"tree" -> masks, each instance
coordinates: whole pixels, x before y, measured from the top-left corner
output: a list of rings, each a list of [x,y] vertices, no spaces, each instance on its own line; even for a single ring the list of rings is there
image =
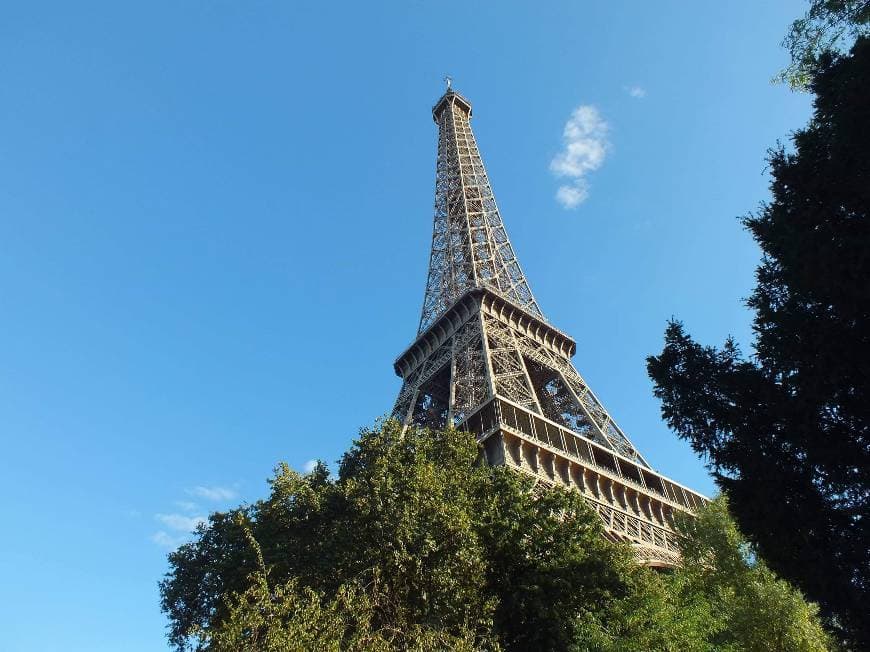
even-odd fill
[[[630,552],[604,541],[597,517],[576,494],[554,490],[531,493],[532,481],[509,472],[474,464],[479,452],[473,436],[455,431],[410,430],[405,433],[391,420],[380,428],[365,432],[341,461],[338,479],[333,482],[322,465],[305,477],[282,465],[275,471],[269,499],[223,514],[213,514],[193,542],[170,554],[171,571],[161,585],[162,605],[170,619],[170,642],[179,649],[217,649],[213,634],[253,612],[243,607],[265,596],[253,578],[262,573],[252,540],[256,542],[272,585],[282,587],[291,610],[302,604],[304,613],[338,613],[404,650],[390,632],[427,632],[473,642],[475,649],[496,649],[503,639],[507,648],[563,649],[572,635],[578,612],[599,613],[599,605],[627,590],[619,571],[631,564]],[[360,622],[348,605],[356,605],[371,615]],[[295,628],[296,619],[283,619]]]
[[[458,634],[415,624],[403,629],[389,628],[373,629],[375,601],[370,594],[357,588],[342,586],[330,600],[308,587],[300,587],[295,579],[274,587],[270,587],[265,569],[251,576],[251,583],[244,593],[231,595],[227,601],[228,611],[226,617],[213,626],[199,631],[200,641],[210,650],[217,652],[306,652],[313,650],[328,652],[390,652],[397,649],[423,652],[435,649],[447,649],[459,652],[475,652],[481,648],[472,631],[464,630]],[[497,650],[494,643],[490,649]]]
[[[738,530],[728,511],[727,499],[720,496],[693,516],[681,515],[677,517],[682,564],[665,575],[649,572],[633,574],[634,587],[627,598],[612,603],[609,609],[609,624],[602,630],[588,629],[580,640],[595,642],[577,649],[634,652],[638,650],[744,652],[763,650],[770,652],[824,652],[831,645],[817,615],[818,606],[806,602],[800,592],[770,571]]]
[[[276,469],[268,499],[224,514],[212,514],[207,525],[199,529],[197,540],[170,554],[171,572],[161,584],[162,606],[170,617],[170,642],[179,649],[217,649],[203,633],[214,632],[231,618],[230,597],[250,590],[252,574],[263,573],[250,540],[254,540],[274,586],[292,585],[284,589],[293,602],[313,606],[313,594],[330,606],[339,595],[369,595],[372,612],[370,626],[373,631],[410,631],[414,626],[434,624],[437,629],[460,636],[479,633],[478,647],[485,649],[493,608],[485,589],[483,552],[468,516],[479,494],[484,472],[472,464],[478,452],[474,440],[451,433],[433,433],[431,437],[413,432],[403,437],[395,423],[389,422],[381,428],[365,433],[342,460],[339,482],[331,481],[325,465],[302,477],[283,464]],[[440,472],[446,467],[453,471],[449,477]]]
[[[825,53],[839,53],[846,52],[858,37],[870,35],[870,0],[812,0],[810,8],[803,17],[794,21],[783,43],[790,53],[790,65],[778,75],[776,79],[787,83],[794,89],[807,90],[814,71]]]
[[[870,341],[870,125],[870,39],[860,38],[848,56],[823,55],[809,85],[815,95],[814,116],[807,127],[793,135],[794,152],[780,147],[770,153],[772,200],[742,221],[762,249],[763,257],[756,274],[757,285],[747,304],[754,310],[754,356],[746,360],[731,339],[720,349],[698,345],[677,320],[668,324],[662,354],[648,358],[648,368],[667,423],[705,457],[720,487],[728,494],[737,523],[774,571],[797,584],[811,599],[819,602],[830,625],[857,646],[870,646],[870,619],[866,618],[870,595]]]
[[[170,641],[176,648],[214,651],[377,650],[561,650],[627,652],[641,649],[680,652],[709,650],[711,637],[731,625],[716,615],[721,610],[714,597],[637,565],[628,546],[606,541],[598,518],[576,491],[535,486],[533,480],[505,468],[494,469],[478,463],[479,448],[473,436],[458,431],[402,430],[393,420],[363,434],[341,460],[338,477],[333,480],[323,465],[302,476],[282,465],[275,471],[269,497],[252,505],[211,516],[192,541],[170,554],[170,571],[161,583],[162,606],[170,621]],[[773,648],[814,652],[817,647]]]
[[[729,515],[727,497],[721,496],[701,510],[696,517],[678,516],[678,528],[683,535],[680,540],[683,563],[672,578],[672,590],[686,599],[706,600],[719,623],[712,627],[710,639],[717,650],[801,650],[822,652],[829,648],[829,640],[819,623],[817,605],[807,603],[800,592],[776,576],[754,552]]]

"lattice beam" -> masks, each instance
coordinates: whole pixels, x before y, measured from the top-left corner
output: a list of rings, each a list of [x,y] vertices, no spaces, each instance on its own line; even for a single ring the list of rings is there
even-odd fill
[[[489,288],[538,317],[544,318],[534,298],[506,233],[470,123],[471,104],[455,92],[448,91],[435,107],[432,114],[439,128],[434,224],[429,270],[418,334],[423,332],[459,297],[471,288]]]

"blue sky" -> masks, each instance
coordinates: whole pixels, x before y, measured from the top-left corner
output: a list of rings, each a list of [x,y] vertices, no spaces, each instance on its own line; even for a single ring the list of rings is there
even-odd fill
[[[663,426],[645,369],[644,356],[660,351],[666,319],[678,315],[701,342],[720,343],[729,333],[748,346],[750,317],[740,300],[750,293],[758,251],[736,220],[768,196],[764,151],[807,120],[810,99],[768,82],[787,60],[779,42],[803,2],[466,3],[448,1],[328,4],[283,2],[3,3],[0,9],[0,490],[6,498],[0,559],[0,629],[6,650],[165,650],[156,583],[166,569],[165,554],[197,520],[212,510],[263,497],[272,467],[283,459],[299,470],[313,457],[336,461],[358,431],[389,410],[400,385],[390,365],[417,332],[431,233],[436,134],[429,112],[448,72],[475,107],[473,124],[509,234],[545,315],[577,340],[576,366],[655,468],[703,492],[714,490],[701,462]],[[582,119],[564,140],[565,125],[581,106]]]

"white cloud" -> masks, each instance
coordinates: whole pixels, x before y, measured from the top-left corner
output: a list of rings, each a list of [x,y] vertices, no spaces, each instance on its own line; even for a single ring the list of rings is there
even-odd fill
[[[198,501],[188,500],[177,500],[173,502],[178,511],[170,513],[158,513],[154,515],[154,519],[161,524],[162,528],[150,536],[151,541],[162,547],[169,549],[174,549],[189,540],[199,525],[207,523],[207,517],[202,515],[207,509],[202,507]],[[229,487],[199,485],[185,490],[188,495],[197,497],[207,501],[220,502],[228,501],[237,497],[237,491]]]
[[[303,469],[305,473],[311,473],[315,468],[317,464],[317,459],[312,459],[305,462]]]
[[[187,537],[183,535],[171,535],[161,529],[150,537],[153,542],[162,547],[174,550],[187,541]]]
[[[588,196],[588,184],[582,179],[577,181],[574,185],[564,185],[559,187],[556,194],[556,200],[566,208],[573,209],[585,200]]]
[[[647,95],[646,91],[643,87],[636,85],[632,85],[630,86],[625,86],[624,89],[628,94],[630,96],[637,99],[642,99]]]
[[[208,509],[201,507],[199,502],[191,500],[174,500],[174,504],[179,511],[170,513],[158,513],[154,515],[155,520],[161,524],[163,528],[151,535],[150,539],[155,543],[163,547],[174,549],[190,539],[190,535],[196,530],[199,525],[207,523],[207,518],[201,514]],[[234,488],[214,485],[199,485],[185,490],[187,494],[207,501],[218,502],[226,502],[239,496]]]
[[[230,488],[218,486],[197,486],[187,490],[189,494],[208,500],[215,501],[225,501],[233,499],[237,496],[237,492]]]
[[[155,519],[168,529],[171,532],[161,529],[150,536],[151,540],[159,546],[169,549],[174,549],[189,540],[190,534],[195,530],[197,526],[206,522],[205,516],[191,516],[183,514],[173,513],[167,514],[159,513],[155,515]]]
[[[190,516],[182,514],[173,513],[169,514],[165,514],[157,513],[154,518],[170,529],[183,532],[192,532],[197,526],[206,522],[205,516]]]
[[[559,187],[556,194],[556,198],[562,206],[568,209],[577,208],[588,196],[588,184],[586,177],[589,173],[599,169],[603,164],[610,146],[607,138],[608,126],[596,107],[589,105],[580,105],[572,113],[563,130],[563,148],[551,161],[550,170],[558,178],[567,178],[570,182]]]

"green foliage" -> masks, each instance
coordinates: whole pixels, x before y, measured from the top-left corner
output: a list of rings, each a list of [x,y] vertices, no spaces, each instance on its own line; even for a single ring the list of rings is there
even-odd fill
[[[687,570],[664,576],[636,565],[629,547],[606,541],[598,518],[577,492],[542,488],[514,471],[477,465],[478,445],[469,433],[410,429],[405,433],[392,420],[362,435],[341,461],[338,478],[332,479],[323,465],[303,476],[282,465],[275,470],[269,497],[245,508],[213,515],[194,540],[170,555],[171,570],[161,584],[162,605],[170,620],[170,642],[178,649],[218,651],[373,650],[567,650],[604,652],[713,650],[712,639],[732,630],[743,592],[724,609],[721,597],[701,586]],[[766,649],[816,651],[797,638],[795,647]],[[772,628],[763,616],[751,625],[761,632]],[[744,631],[734,631],[729,641],[753,640]],[[754,600],[781,600],[781,596],[753,595]],[[792,590],[797,606],[808,607]],[[756,649],[735,644],[729,650]],[[779,611],[777,617],[791,618],[791,613]]]
[[[470,519],[487,472],[472,465],[478,451],[474,440],[453,432],[409,433],[404,437],[394,422],[387,422],[381,429],[365,433],[342,461],[338,482],[332,482],[322,464],[305,477],[282,465],[276,469],[268,499],[226,515],[213,515],[196,542],[183,546],[169,556],[173,571],[161,585],[163,608],[171,617],[170,642],[180,649],[190,642],[197,649],[212,649],[196,635],[225,621],[229,614],[226,596],[246,591],[251,573],[261,572],[246,532],[257,542],[271,579],[280,584],[293,580],[288,595],[311,607],[310,594],[297,591],[306,588],[324,595],[357,595],[361,591],[376,591],[378,599],[371,603],[373,631],[388,628],[405,631],[430,625],[461,637],[467,632],[482,633],[478,645],[485,648],[484,636],[490,629],[493,602],[484,590],[486,580],[483,552]]]
[[[719,497],[693,518],[682,515],[677,528],[682,532],[681,548],[684,564],[675,574],[673,588],[681,595],[705,602],[714,608],[716,622],[712,629],[714,647],[718,650],[799,650],[821,652],[828,649],[829,641],[819,623],[816,605],[808,604],[797,590],[776,576],[757,558],[729,515],[726,498]]]
[[[635,566],[625,572],[624,579],[629,587],[622,599],[611,601],[605,610],[595,618],[585,617],[578,620],[575,638],[567,649],[578,652],[635,652],[639,650],[665,652],[704,652],[711,649],[710,638],[717,630],[718,622],[713,616],[713,605],[702,595],[693,595],[677,590],[679,583],[675,575],[663,575],[656,571]]]
[[[789,31],[782,44],[788,49],[791,60],[789,66],[776,77],[776,81],[784,81],[794,89],[808,90],[813,75],[826,53],[842,53],[848,51],[858,37],[870,35],[870,2],[866,0],[812,0],[810,8],[803,17],[793,22]]]
[[[870,647],[870,553],[870,310],[870,83],[870,39],[859,38],[848,57],[823,56],[810,85],[816,96],[814,116],[808,127],[793,135],[794,152],[780,148],[770,153],[773,200],[743,221],[764,252],[755,289],[747,304],[755,311],[755,356],[747,361],[732,340],[719,349],[698,345],[677,321],[668,325],[663,353],[648,359],[648,369],[669,425],[708,460],[740,526],[772,569],[796,584],[812,599],[819,602],[831,627],[857,647]]]
[[[448,649],[460,652],[472,652],[479,649],[472,632],[462,631],[458,635],[413,624],[404,629],[382,628],[377,631],[373,629],[375,603],[369,592],[342,585],[332,599],[327,601],[311,588],[301,586],[293,579],[271,590],[264,574],[253,576],[251,586],[243,593],[229,596],[227,616],[212,627],[198,633],[207,649],[219,652],[306,652],[313,650],[328,652],[390,652],[398,649],[424,652],[435,649]]]
[[[628,595],[632,587],[625,580],[635,566],[625,547],[611,545],[604,539],[598,517],[584,502],[579,493],[560,490],[544,490],[532,494],[529,481],[505,468],[490,470],[491,478],[486,487],[480,514],[480,534],[488,562],[488,587],[497,598],[495,627],[506,650],[565,650],[577,637],[577,629],[584,619],[594,622],[605,617],[608,605]]]

